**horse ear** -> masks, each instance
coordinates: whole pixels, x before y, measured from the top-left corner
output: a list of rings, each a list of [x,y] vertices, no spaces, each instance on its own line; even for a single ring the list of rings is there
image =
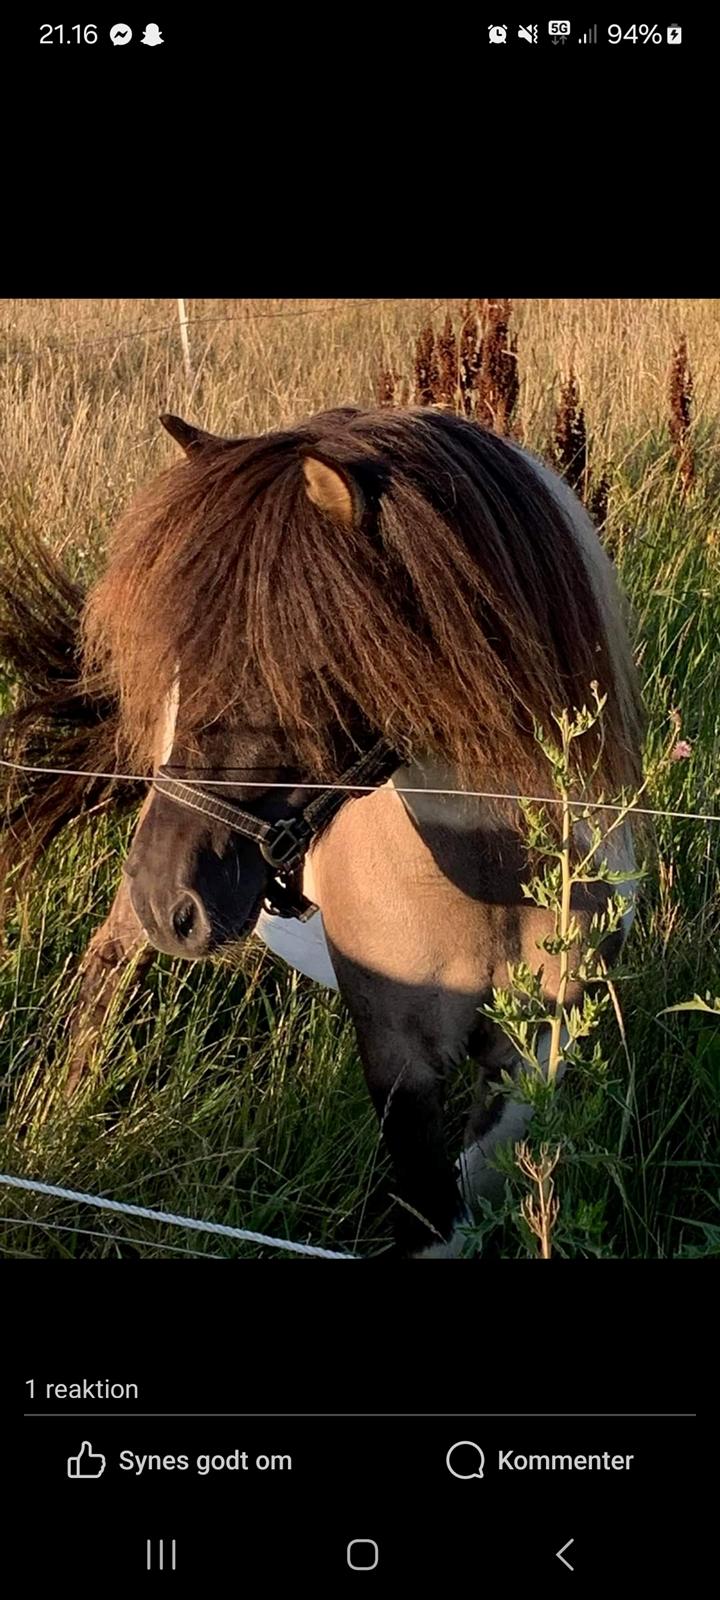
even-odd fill
[[[161,424],[187,455],[193,455],[196,451],[212,446],[216,448],[221,447],[225,441],[171,414],[163,414],[159,419]]]
[[[356,519],[356,505],[352,490],[347,480],[340,471],[315,456],[305,456],[303,462],[303,470],[307,495],[312,503],[334,520],[350,527]]]

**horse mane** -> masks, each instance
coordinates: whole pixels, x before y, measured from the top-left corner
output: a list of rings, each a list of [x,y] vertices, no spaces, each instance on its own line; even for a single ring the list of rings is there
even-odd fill
[[[158,721],[176,670],[180,670],[182,732],[190,738],[225,713],[246,724],[259,700],[270,702],[308,778],[332,776],[332,733],[351,705],[369,728],[447,761],[467,787],[547,784],[547,766],[533,738],[533,720],[551,729],[551,713],[592,703],[592,683],[608,696],[600,739],[590,735],[578,746],[596,766],[595,789],[607,792],[638,782],[642,716],[632,657],[611,565],[598,545],[590,560],[563,504],[516,446],[467,420],[443,411],[368,411],[349,409],[322,413],[292,429],[193,451],[142,490],[115,530],[105,573],[90,593],[84,616],[85,663],[89,679],[120,698],[120,738],[142,770],[151,764]],[[335,466],[361,488],[362,511],[348,528],[329,519],[308,497],[301,463],[309,454]]]

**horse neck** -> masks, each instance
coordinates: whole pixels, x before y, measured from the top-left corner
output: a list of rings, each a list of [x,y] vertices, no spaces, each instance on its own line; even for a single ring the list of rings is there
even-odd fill
[[[432,792],[438,790],[458,790],[462,787],[455,772],[448,766],[429,758],[401,765],[381,788],[391,791],[408,789],[421,792],[398,795],[398,799],[421,834],[430,833],[439,828],[448,833],[462,833],[492,827],[491,815],[488,803],[474,798]],[[320,905],[316,867],[315,850],[321,847],[321,843],[308,852],[303,871],[303,894],[312,902]],[[376,807],[370,805],[366,810],[369,828],[378,827]],[[352,802],[362,810],[363,800]]]
[[[493,798],[506,794],[511,801],[516,789],[511,777],[498,773],[494,784],[489,779],[486,794],[466,794],[456,772],[448,766],[429,758],[403,765],[391,777],[389,785],[399,790],[405,789],[428,791],[403,795],[403,801],[420,826],[424,823],[435,826],[442,825],[459,833],[481,830],[486,834],[508,832],[508,821],[501,818]],[[603,860],[614,870],[626,870],[635,864],[631,822],[627,820],[604,839],[594,859]],[[587,822],[578,821],[573,829],[576,847],[584,853],[590,848],[591,832]],[[549,784],[539,792],[552,794]],[[609,812],[606,820],[609,826],[613,819]],[[517,826],[518,835],[522,837],[522,826]]]
[[[449,866],[456,884],[476,893],[478,869],[482,880],[496,871],[519,878],[528,870],[521,824],[504,816],[492,797],[499,792],[514,793],[514,784],[508,775],[498,774],[485,795],[465,793],[456,771],[446,764],[429,757],[401,765],[383,787],[398,792],[397,797],[442,868]],[[602,844],[595,859],[605,861],[613,870],[634,870],[635,862],[631,827],[627,822]],[[320,905],[312,850],[306,858],[302,890],[308,899]],[[579,821],[574,830],[577,849],[584,853],[591,843],[588,825]],[[636,881],[623,886],[621,892],[633,898],[637,887]],[[368,825],[373,827],[374,807],[368,807]],[[363,801],[355,802],[362,809]]]

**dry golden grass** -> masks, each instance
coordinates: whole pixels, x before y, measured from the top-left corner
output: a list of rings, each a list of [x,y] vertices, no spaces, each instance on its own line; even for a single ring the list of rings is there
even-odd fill
[[[2,441],[1,511],[28,518],[55,543],[93,544],[143,477],[168,460],[172,447],[156,423],[160,411],[176,410],[221,433],[262,432],[331,404],[374,401],[379,367],[411,374],[418,328],[429,318],[439,333],[450,310],[458,321],[464,301],[348,301],[197,300],[187,302],[194,378],[189,382],[182,362],[176,302],[168,300],[37,301],[0,301],[0,437]],[[560,381],[572,371],[577,378],[593,455],[599,464],[642,440],[667,422],[667,371],[673,350],[685,336],[693,372],[696,413],[701,416],[720,411],[720,300],[560,300],[520,300],[513,303],[512,328],[517,337],[520,384],[516,429],[520,439],[541,447],[551,436]]]

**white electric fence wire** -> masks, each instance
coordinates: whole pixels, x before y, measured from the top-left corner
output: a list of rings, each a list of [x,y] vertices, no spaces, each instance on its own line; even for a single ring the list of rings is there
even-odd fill
[[[252,1231],[125,1203],[33,1180],[29,1180],[0,1173],[0,1183],[22,1190],[51,1196],[123,1215],[127,1215],[229,1238],[237,1239],[271,1248],[285,1250],[296,1254],[327,1259],[357,1259],[350,1254],[281,1239]],[[18,1218],[19,1222],[37,1220]]]
[[[344,791],[352,794],[374,792],[385,785],[370,785],[329,783],[313,783],[296,780],[289,782],[250,780],[212,779],[198,773],[194,781],[201,781],[205,788],[239,787],[244,788],[333,791]],[[441,796],[556,805],[565,803],[559,796],[541,796],[512,793],[393,785],[396,793],[403,794],[434,795]],[[635,815],[708,822],[720,822],[720,814],[658,809],[578,799],[567,802],[570,806],[617,813],[627,810]],[[50,776],[73,776],[116,781],[152,784],[153,778],[146,775],[26,765],[0,758],[0,767],[30,774],[46,774]],[[184,780],[191,784],[193,779]]]

